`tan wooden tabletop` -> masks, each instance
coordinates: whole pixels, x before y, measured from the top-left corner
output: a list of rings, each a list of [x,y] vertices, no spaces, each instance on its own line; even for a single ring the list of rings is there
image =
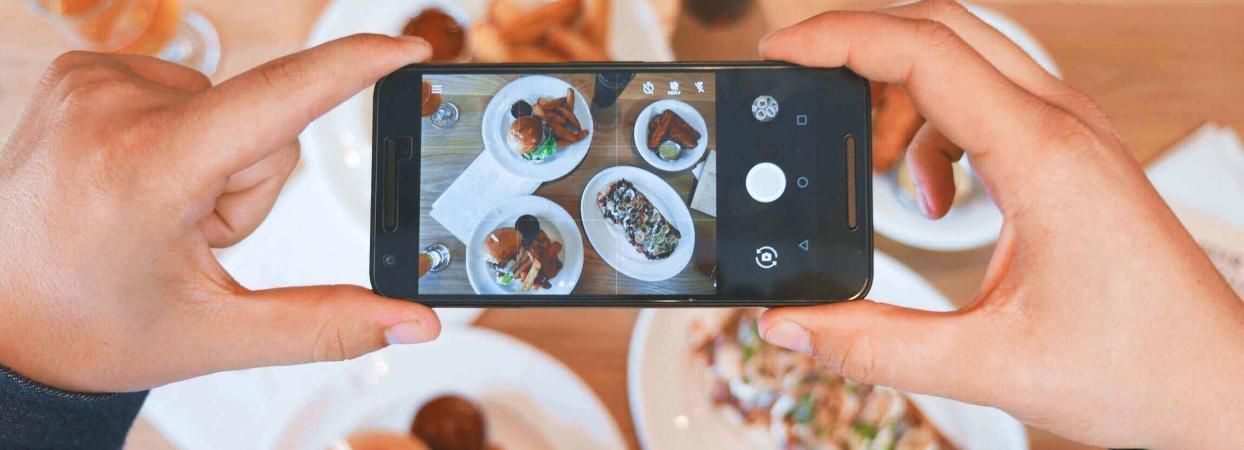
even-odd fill
[[[710,275],[715,265],[716,222],[713,217],[689,208],[695,229],[694,249],[691,262],[675,276],[659,283],[644,282],[618,273],[604,260],[588,239],[582,228],[580,200],[589,181],[601,171],[611,167],[630,166],[649,171],[671,185],[685,207],[690,204],[696,180],[689,169],[672,172],[657,170],[641,159],[632,134],[643,109],[667,95],[642,93],[643,83],[660,83],[663,87],[675,80],[685,87],[677,98],[699,111],[708,126],[706,155],[715,148],[716,116],[712,79],[705,83],[703,94],[692,87],[694,82],[706,80],[701,76],[691,74],[641,75],[634,78],[617,98],[615,124],[602,128],[601,117],[593,117],[597,126],[584,160],[568,174],[540,185],[533,194],[551,200],[566,210],[575,221],[583,240],[584,267],[572,294],[707,294],[713,291]],[[496,93],[519,76],[474,75],[469,77],[429,77],[429,82],[441,85],[445,93],[443,101],[452,101],[460,110],[460,120],[453,128],[441,129],[431,126],[428,118],[423,119],[422,155],[425,161],[421,166],[420,248],[435,243],[447,244],[453,261],[465,261],[466,243],[460,241],[441,224],[430,216],[431,205],[485,149],[484,139],[479,126],[484,110]],[[466,274],[466,264],[452,264],[443,271],[428,275],[420,280],[420,293],[469,294],[473,292]],[[558,74],[553,76],[566,81],[589,102],[594,94],[595,74]]]
[[[1179,138],[1209,119],[1244,131],[1244,26],[1244,2],[1229,1],[1145,0],[1141,1],[997,0],[979,2],[1016,20],[1038,39],[1061,67],[1067,81],[1097,99],[1114,122],[1126,144],[1141,162],[1150,162]],[[635,443],[626,390],[626,354],[636,309],[556,309],[552,310],[490,310],[476,324],[520,337],[568,365],[601,397],[630,443]],[[300,49],[325,0],[183,0],[215,21],[223,40],[224,54],[217,81],[272,58]],[[672,43],[680,60],[755,59],[755,41],[769,31],[830,8],[862,8],[882,5],[890,1],[810,0],[757,0],[757,6],[734,25],[710,29],[685,16],[678,19]],[[28,10],[24,1],[11,0],[0,5],[0,127],[11,127],[46,65],[69,46],[50,25]],[[992,249],[945,253],[911,249],[879,237],[877,247],[919,272],[955,304],[972,299]],[[167,448],[171,446],[141,419],[131,435],[130,448]],[[1029,430],[1034,450],[1079,447],[1039,431]],[[676,9],[673,2],[658,2],[664,10]]]

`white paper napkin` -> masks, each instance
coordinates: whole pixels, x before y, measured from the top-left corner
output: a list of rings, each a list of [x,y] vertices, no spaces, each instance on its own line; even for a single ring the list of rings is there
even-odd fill
[[[487,152],[482,152],[433,204],[430,215],[465,244],[479,220],[494,207],[502,201],[512,197],[531,194],[540,186],[541,182],[519,178],[502,169]]]
[[[1146,171],[1151,181],[1168,204],[1189,208],[1218,218],[1239,227],[1244,227],[1244,147],[1234,130],[1209,123],[1179,142],[1163,157],[1150,165]]]

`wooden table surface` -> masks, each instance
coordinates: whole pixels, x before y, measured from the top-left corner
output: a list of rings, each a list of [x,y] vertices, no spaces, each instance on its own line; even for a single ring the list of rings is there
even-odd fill
[[[979,2],[1007,15],[1026,28],[1042,43],[1063,70],[1065,80],[1098,100],[1135,156],[1142,162],[1150,162],[1179,138],[1209,120],[1244,130],[1244,26],[1244,3],[1233,1],[1148,0],[1141,2],[1042,0],[994,0]],[[603,400],[631,444],[635,443],[626,390],[626,356],[631,330],[638,311],[623,309],[490,310],[476,324],[498,330],[530,342],[566,364],[587,382]],[[214,1],[183,0],[216,22],[225,48],[218,81],[264,61],[300,49],[325,0]],[[890,1],[802,0],[758,0],[757,5],[736,24],[710,29],[686,17],[678,18],[672,44],[680,60],[755,59],[755,41],[769,31],[830,8],[862,8],[882,5]],[[46,65],[69,46],[53,28],[27,9],[24,1],[0,2],[0,106],[0,126],[11,127]],[[911,249],[880,237],[876,247],[918,271],[955,304],[972,299],[992,249],[945,253]],[[169,444],[141,419],[131,435],[130,448],[169,448]],[[1034,450],[1079,447],[1040,431],[1029,430]],[[672,2],[660,2],[668,11]]]
[[[568,174],[540,185],[532,194],[549,199],[566,210],[575,221],[572,225],[583,239],[584,262],[582,273],[572,293],[580,295],[601,294],[708,294],[714,291],[710,276],[715,265],[716,222],[713,217],[688,207],[696,231],[691,262],[673,277],[658,283],[640,281],[615,271],[589,240],[582,220],[581,197],[589,181],[601,171],[612,167],[633,166],[653,173],[672,187],[684,207],[689,206],[697,180],[689,169],[673,172],[656,170],[642,159],[634,142],[633,134],[640,112],[657,100],[671,97],[662,93],[645,94],[641,88],[646,82],[668,87],[672,80],[683,86],[677,99],[700,111],[708,127],[706,155],[715,148],[716,121],[714,81],[698,74],[640,75],[635,77],[619,95],[612,123],[606,125],[603,112],[594,116],[595,130],[584,160]],[[420,294],[473,294],[466,274],[465,251],[467,243],[462,242],[430,215],[433,204],[484,150],[485,144],[480,128],[483,112],[496,93],[519,76],[515,75],[429,76],[428,82],[441,85],[444,91],[443,101],[452,101],[460,109],[460,120],[453,128],[441,129],[431,126],[429,119],[423,118],[420,223],[420,247],[439,242],[450,248],[452,263],[444,271],[428,275],[420,280]],[[554,76],[567,82],[590,104],[595,88],[595,74],[561,74]],[[698,92],[693,86],[696,81],[705,81],[705,92]],[[629,259],[629,255],[616,255],[615,260]]]

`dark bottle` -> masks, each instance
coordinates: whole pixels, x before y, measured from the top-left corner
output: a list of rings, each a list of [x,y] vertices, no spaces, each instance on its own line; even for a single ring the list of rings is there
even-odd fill
[[[635,75],[635,72],[616,72],[610,71],[597,74],[591,103],[591,107],[595,128],[604,131],[615,129],[617,125],[618,115],[616,104],[618,98]]]
[[[684,4],[693,16],[703,23],[710,26],[722,26],[731,24],[737,21],[745,15],[754,3],[754,0],[685,0]]]

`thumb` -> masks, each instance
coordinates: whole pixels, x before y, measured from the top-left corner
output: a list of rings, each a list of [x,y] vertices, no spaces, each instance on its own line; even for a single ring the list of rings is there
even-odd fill
[[[433,310],[417,303],[383,297],[357,286],[338,285],[284,288],[243,293],[228,307],[231,325],[230,352],[234,355],[225,363],[234,368],[242,368],[326,361],[338,361],[357,357],[392,344],[408,344],[425,342],[435,339],[440,331],[440,321]]]
[[[761,336],[770,344],[809,354],[838,374],[854,381],[894,387],[901,390],[954,397],[970,401],[976,400],[979,396],[967,391],[981,384],[976,382],[981,375],[981,340],[970,338],[971,328],[964,323],[970,317],[959,313],[928,312],[862,300],[821,306],[772,309],[763,314],[759,325]]]

